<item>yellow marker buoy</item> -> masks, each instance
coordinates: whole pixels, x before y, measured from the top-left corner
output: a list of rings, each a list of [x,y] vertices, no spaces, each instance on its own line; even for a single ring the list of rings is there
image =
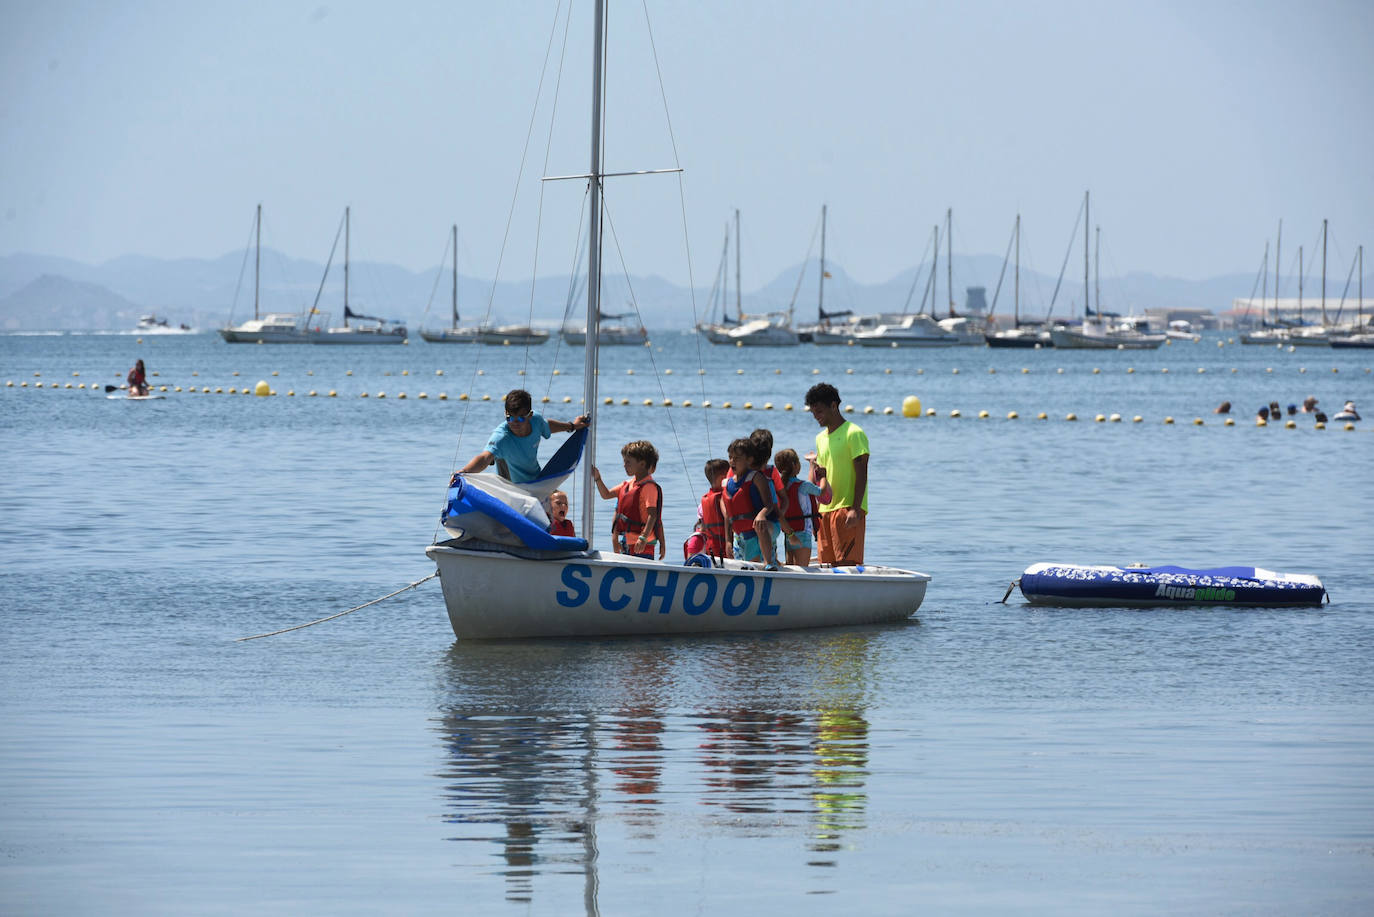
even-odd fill
[[[603,399],[603,404],[610,405],[614,404],[614,399],[611,397],[607,397]]]
[[[399,392],[397,396],[398,400],[403,400],[407,397],[406,393],[403,391]]]
[[[958,409],[951,409],[948,416],[952,418],[958,418],[962,416],[961,413]]]
[[[541,403],[550,403],[550,397],[546,395],[541,397]]]
[[[318,393],[314,390],[310,390],[308,393],[308,397],[316,397]]]
[[[568,404],[566,403],[571,403],[572,400],[570,396],[564,396],[563,401],[563,403]]]
[[[1036,419],[1041,420],[1047,420],[1048,416],[1046,412],[1040,412],[1036,415]]]
[[[1171,416],[1165,416],[1163,423],[1166,425],[1174,425],[1174,418]]]
[[[981,419],[986,419],[990,417],[989,411],[985,410],[980,410],[977,416]]]
[[[652,406],[653,403],[651,399],[645,398],[642,403],[645,406]]]
[[[1095,422],[1100,423],[1105,422],[1106,416],[1100,413],[1094,416]]]
[[[959,374],[959,370],[957,367],[952,369],[952,374]]]
[[[1122,418],[1119,413],[1114,413],[1109,416],[1109,421],[1113,423],[1117,423],[1121,422]]]
[[[927,408],[925,416],[929,417],[933,417],[937,416],[937,411],[933,408]]]
[[[337,391],[332,389],[328,393],[328,397],[337,397]]]
[[[440,376],[444,375],[444,371],[442,369],[438,369],[435,373],[436,376]],[[555,374],[557,374],[558,370],[555,370]]]
[[[634,371],[633,368],[631,368],[626,370],[626,375],[630,375],[630,376],[634,375]]]
[[[1127,374],[1134,374],[1135,370],[1134,371],[1134,367],[1128,367],[1126,371]]]
[[[1092,368],[1092,373],[1095,375],[1100,374],[1101,370],[1097,367]]]
[[[1132,419],[1133,423],[1140,423],[1143,421],[1143,417],[1140,415],[1134,415]]]
[[[683,408],[689,408],[693,406],[693,403],[689,400],[684,400],[682,404]]]
[[[629,405],[629,402],[630,403],[628,398],[622,398],[620,402],[621,405]]]
[[[763,410],[772,410],[773,406],[772,402],[766,402],[763,406]]]
[[[993,368],[989,368],[989,371],[988,369],[989,374],[995,374],[997,369]]]
[[[1353,431],[1357,428],[1353,422],[1347,422],[1343,428],[1346,431]]]
[[[1285,422],[1285,429],[1296,429],[1296,422],[1290,419]]]
[[[486,402],[491,400],[491,396],[488,394],[484,394],[482,397],[482,401]]]
[[[1071,412],[1066,415],[1065,421],[1077,421],[1078,419],[1077,415]]]
[[[728,409],[732,407],[732,403],[730,401],[726,401],[721,404],[722,409]]]
[[[1233,418],[1227,417],[1224,422],[1224,425],[1229,427],[1235,425],[1235,422]]]
[[[874,409],[871,405],[867,405],[862,412],[867,415],[874,413]]]
[[[885,406],[883,410],[883,415],[891,415],[895,412],[891,406]]]
[[[362,398],[366,398],[368,397],[368,393],[364,391],[364,392],[360,393],[360,397]]]
[[[919,397],[912,395],[908,395],[903,399],[902,406],[902,413],[905,418],[920,417],[922,412],[922,405]]]
[[[1265,427],[1269,424],[1262,418],[1257,418],[1256,423],[1256,427]]]
[[[267,397],[270,393],[270,385],[264,380],[259,380],[254,387],[254,394],[260,397]]]
[[[295,394],[294,390],[288,390],[287,395],[289,397],[293,397]]]
[[[1019,416],[1017,412],[1013,410],[1006,415],[1006,419],[1011,420],[1018,419]]]
[[[1205,424],[1201,417],[1195,417],[1193,424],[1197,426],[1201,426]]]
[[[672,375],[674,371],[670,368],[668,368],[664,370],[664,374],[667,375]]]
[[[438,400],[446,401],[448,397],[445,391],[438,394]]]
[[[1318,422],[1314,425],[1315,429],[1322,430],[1326,429],[1326,425],[1322,422]]]

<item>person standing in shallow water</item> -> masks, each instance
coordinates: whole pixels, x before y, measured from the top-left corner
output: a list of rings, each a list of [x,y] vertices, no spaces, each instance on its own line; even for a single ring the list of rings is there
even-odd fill
[[[805,403],[808,410],[823,429],[816,435],[816,452],[807,454],[812,482],[823,487],[828,481],[833,499],[820,505],[820,523],[817,533],[818,561],[837,566],[861,565],[863,560],[868,498],[869,443],[865,432],[857,425],[845,419],[840,410],[840,399],[837,389],[829,383],[819,383],[807,391]]]

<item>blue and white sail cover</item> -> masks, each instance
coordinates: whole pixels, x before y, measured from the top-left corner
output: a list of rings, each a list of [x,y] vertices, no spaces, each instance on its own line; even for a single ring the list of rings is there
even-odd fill
[[[1205,569],[1190,569],[1176,566],[1132,567],[1046,563],[1038,563],[1026,568],[1019,581],[1022,593],[1031,604],[1082,607],[1214,606],[1218,605],[1264,607],[1306,606],[1319,605],[1327,593],[1316,575],[1281,573],[1244,565]]]

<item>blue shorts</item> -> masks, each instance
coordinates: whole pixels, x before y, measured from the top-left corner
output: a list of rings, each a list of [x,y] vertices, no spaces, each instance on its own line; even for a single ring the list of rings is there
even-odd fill
[[[785,540],[787,550],[814,549],[814,537],[812,533],[807,531],[796,531]]]

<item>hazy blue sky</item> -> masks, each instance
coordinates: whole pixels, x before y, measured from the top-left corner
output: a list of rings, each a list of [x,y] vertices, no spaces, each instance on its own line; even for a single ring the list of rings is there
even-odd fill
[[[1254,271],[1282,216],[1286,273],[1300,243],[1312,248],[1325,216],[1332,226],[1331,274],[1344,277],[1357,244],[1374,239],[1374,2],[1310,2],[706,2],[648,5],[683,179],[696,280],[708,285],[733,207],[744,211],[744,287],[758,286],[804,257],[823,202],[830,204],[829,254],[862,282],[882,281],[919,261],[933,225],[953,206],[956,252],[1002,254],[1017,210],[1023,214],[1026,262],[1047,273],[1057,272],[1084,189],[1093,190],[1093,222],[1102,225],[1103,274],[1139,270],[1188,278]],[[557,9],[555,2],[189,3],[0,1],[0,255],[24,251],[97,262],[123,254],[210,257],[243,250],[257,202],[264,204],[264,242],[295,256],[324,260],[345,203],[353,205],[353,256],[426,269],[439,263],[450,223],[460,224],[463,272],[490,278],[496,267],[542,61]],[[607,136],[609,169],[662,168],[675,164],[640,2],[612,3]],[[684,281],[687,275],[676,177],[614,179],[608,201],[629,269]],[[590,0],[577,0],[558,84],[559,29],[544,93],[561,88],[547,175],[586,170]],[[540,109],[502,277],[529,276],[534,215],[550,132],[547,104]],[[540,274],[568,268],[583,182],[547,187]]]

